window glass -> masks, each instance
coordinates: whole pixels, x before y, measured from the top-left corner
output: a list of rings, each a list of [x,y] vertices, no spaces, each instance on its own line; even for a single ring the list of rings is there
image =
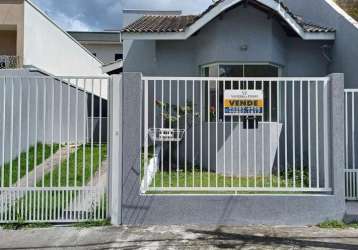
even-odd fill
[[[120,53],[116,54],[115,55],[115,61],[120,60],[124,59],[123,58],[123,54],[118,54]]]
[[[278,77],[278,68],[274,66],[270,65],[245,65],[244,69],[244,73],[245,77]]]
[[[209,120],[206,114],[206,121],[216,122],[217,119],[222,122],[224,118],[223,109],[223,97],[225,89],[231,89],[231,83],[233,89],[264,89],[264,106],[267,107],[271,107],[271,112],[265,107],[264,113],[264,121],[277,121],[277,82],[271,81],[271,83],[268,81],[261,83],[256,82],[256,85],[253,81],[243,82],[234,81],[229,83],[219,82],[218,90],[214,84],[210,84],[209,97],[205,93],[206,110],[210,110],[210,118]],[[219,73],[219,77],[278,77],[279,75],[279,68],[275,66],[267,64],[267,65],[261,64],[253,65],[237,64],[213,64],[213,65],[202,67],[202,76],[207,77],[217,77]],[[226,117],[226,121],[230,122],[232,117]],[[234,117],[233,121],[238,121],[239,117]],[[207,93],[207,85],[204,92]],[[216,92],[217,90],[218,97],[216,99]],[[243,121],[243,117],[241,117],[240,121]],[[215,103],[217,99],[218,103]],[[263,119],[259,119],[260,122]]]
[[[219,69],[220,77],[244,77],[244,69],[243,65],[220,65]]]

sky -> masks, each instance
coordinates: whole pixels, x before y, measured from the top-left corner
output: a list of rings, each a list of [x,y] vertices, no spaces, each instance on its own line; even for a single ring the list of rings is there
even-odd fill
[[[183,10],[183,12],[187,14],[192,13],[197,13],[207,8],[211,4],[213,0],[59,0],[31,0],[46,13],[59,25],[65,30],[74,31],[95,31],[109,29],[120,29],[122,25],[121,17],[123,9],[140,9],[163,10]]]

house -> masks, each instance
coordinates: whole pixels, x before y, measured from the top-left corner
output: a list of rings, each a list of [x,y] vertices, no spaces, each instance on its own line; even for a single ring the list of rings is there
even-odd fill
[[[136,170],[128,163],[123,166],[125,179],[123,186],[122,221],[127,224],[180,223],[230,224],[243,223],[264,223],[311,224],[327,219],[342,219],[345,211],[343,158],[336,139],[344,141],[344,99],[343,88],[357,87],[358,79],[354,61],[358,56],[358,24],[330,0],[218,0],[202,13],[195,15],[185,15],[172,12],[132,11],[124,12],[125,27],[122,31],[124,58],[123,72],[124,94],[122,103],[128,114],[125,121],[135,127],[124,126],[123,140],[127,142],[133,140],[141,141],[141,147],[131,149],[138,152],[142,149],[143,157]],[[134,113],[143,122],[137,126],[131,118]],[[139,130],[143,131],[135,139],[128,136]],[[134,162],[135,158],[127,157],[123,162]],[[143,102],[142,109],[132,104]],[[134,194],[133,187],[137,188],[139,195]],[[141,184],[136,186],[139,177]]]
[[[74,31],[67,32],[90,51],[91,51],[93,55],[100,59],[104,64],[103,69],[105,73],[113,74],[117,74],[121,72],[121,68],[123,56],[123,49],[121,37],[121,33],[117,31],[88,32]]]
[[[103,76],[101,67],[103,63],[88,50],[50,19],[48,16],[29,0],[13,0],[9,1],[0,1],[0,16],[2,17],[0,21],[0,63],[3,68],[36,68],[53,75],[84,76]]]

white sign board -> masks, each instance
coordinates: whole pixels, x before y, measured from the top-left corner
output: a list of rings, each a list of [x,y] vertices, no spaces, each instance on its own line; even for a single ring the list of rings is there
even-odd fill
[[[224,90],[224,112],[225,116],[263,116],[264,100],[264,95],[262,90]]]

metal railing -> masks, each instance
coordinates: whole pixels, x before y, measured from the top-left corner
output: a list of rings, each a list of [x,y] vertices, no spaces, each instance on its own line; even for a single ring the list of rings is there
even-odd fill
[[[358,109],[356,100],[358,92],[358,89],[346,89],[345,92],[345,159],[345,191],[347,200],[358,200],[358,168],[356,152],[357,144],[356,146],[357,139],[356,128],[356,124],[358,124],[356,112]]]
[[[20,57],[16,56],[0,55],[0,69],[11,69],[18,68],[19,66],[19,58]]]
[[[143,77],[143,121],[141,163],[141,193],[158,194],[163,192],[180,193],[204,193],[281,192],[331,192],[331,175],[329,159],[329,145],[328,78],[197,78],[165,77]]]
[[[102,128],[107,125],[106,119],[107,115],[107,93],[109,78],[41,77],[28,77],[12,76],[10,77],[0,77],[0,204],[0,223],[5,223],[21,221],[30,222],[72,222],[90,220],[101,220],[107,218],[107,140],[95,139],[107,137],[107,130]]]

